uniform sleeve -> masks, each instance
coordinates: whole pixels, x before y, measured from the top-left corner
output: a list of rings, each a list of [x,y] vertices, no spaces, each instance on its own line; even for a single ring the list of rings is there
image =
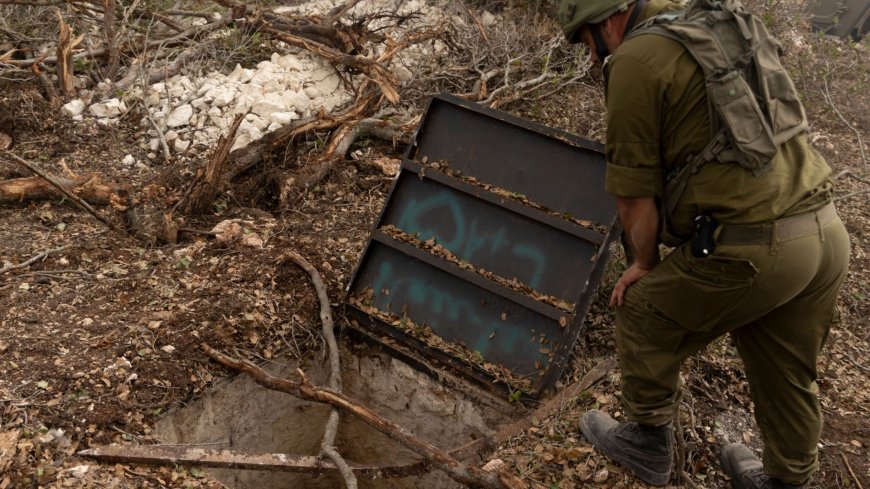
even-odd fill
[[[607,163],[605,187],[608,192],[621,197],[653,197],[662,195],[662,167],[660,146],[664,80],[640,59],[627,55],[614,54],[605,67],[607,111],[607,128],[606,151]]]

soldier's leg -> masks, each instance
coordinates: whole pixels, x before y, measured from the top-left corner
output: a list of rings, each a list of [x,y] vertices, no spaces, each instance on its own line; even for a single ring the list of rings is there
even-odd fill
[[[838,292],[848,264],[848,235],[838,219],[825,229],[820,240],[818,235],[808,241],[806,254],[794,253],[791,259],[796,261],[793,265],[782,253],[776,267],[798,267],[797,261],[806,261],[807,257],[820,256],[817,274],[806,288],[790,301],[752,323],[732,331],[731,335],[744,362],[755,407],[756,420],[761,430],[765,447],[763,456],[764,472],[791,484],[801,484],[818,468],[817,447],[822,425],[818,396],[816,361],[832,323]]]
[[[622,369],[622,388],[623,404],[629,417],[641,423],[656,426],[663,425],[672,421],[679,399],[679,372],[682,361],[737,325],[728,318],[729,314],[750,297],[752,282],[758,270],[748,259],[720,257],[701,259],[693,258],[685,246],[675,250],[649,275],[635,284],[627,291],[624,304],[616,310],[616,341]]]
[[[625,466],[644,481],[656,485],[666,484],[669,479],[673,460],[673,436],[671,424],[680,397],[679,372],[682,361],[725,332],[719,325],[722,317],[748,297],[750,282],[758,271],[748,260],[719,257],[700,261],[690,256],[686,246],[674,251],[648,275],[628,289],[623,305],[617,308],[616,341],[621,364],[623,405],[631,422],[619,423],[599,411],[589,411],[580,418],[580,429],[589,441],[611,459]]]
[[[646,425],[657,426],[666,425],[672,421],[679,402],[681,389],[679,377],[680,368],[684,360],[717,338],[722,333],[689,331],[668,317],[648,301],[643,280],[628,290],[623,306],[616,309],[616,342],[621,369],[622,385],[622,403],[629,419]]]

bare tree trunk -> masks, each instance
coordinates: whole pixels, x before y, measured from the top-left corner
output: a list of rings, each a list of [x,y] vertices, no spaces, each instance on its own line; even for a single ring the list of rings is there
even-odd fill
[[[108,65],[105,79],[112,80],[117,72],[119,60],[119,51],[117,45],[115,30],[115,0],[103,0],[104,12],[103,16],[104,22],[104,29],[108,52]]]
[[[57,59],[56,72],[58,79],[58,86],[65,97],[73,96],[74,88],[73,71],[71,59],[72,44],[71,41],[71,29],[64,21],[59,11],[57,13],[60,24],[60,30],[57,51]]]

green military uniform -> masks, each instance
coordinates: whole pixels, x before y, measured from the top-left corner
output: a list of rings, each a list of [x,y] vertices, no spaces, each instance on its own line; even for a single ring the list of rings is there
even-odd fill
[[[816,448],[821,429],[816,360],[832,323],[838,291],[848,264],[849,245],[847,234],[831,203],[831,169],[801,135],[780,146],[770,171],[758,177],[733,163],[708,162],[692,177],[671,218],[672,230],[686,239],[692,234],[694,216],[706,211],[721,224],[713,257],[694,258],[686,245],[676,248],[648,275],[627,289],[624,305],[617,309],[617,343],[622,364],[624,406],[631,418],[645,425],[663,425],[673,418],[679,398],[679,370],[681,361],[729,331],[745,364],[759,425],[763,435],[765,472],[788,482],[801,483],[818,467]],[[703,150],[711,136],[706,90],[701,68],[680,43],[659,35],[639,35],[625,41],[605,63],[607,110],[607,191],[622,197],[662,197],[664,175]],[[664,0],[650,0],[640,15],[639,22],[679,6]]]

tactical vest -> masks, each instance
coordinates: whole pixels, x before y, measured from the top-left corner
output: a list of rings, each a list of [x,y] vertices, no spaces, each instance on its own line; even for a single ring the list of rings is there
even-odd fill
[[[665,220],[663,242],[673,245],[676,240],[670,235],[667,223],[686,187],[689,178],[704,164],[711,161],[733,162],[759,176],[768,170],[779,146],[805,130],[807,126],[805,111],[798,98],[796,88],[780,62],[781,46],[769,33],[761,21],[747,12],[738,0],[692,0],[685,11],[659,15],[646,21],[630,32],[626,40],[644,34],[654,34],[669,38],[682,44],[701,67],[705,78],[712,133],[710,142],[699,155],[693,155],[688,162],[666,176],[663,215]]]

